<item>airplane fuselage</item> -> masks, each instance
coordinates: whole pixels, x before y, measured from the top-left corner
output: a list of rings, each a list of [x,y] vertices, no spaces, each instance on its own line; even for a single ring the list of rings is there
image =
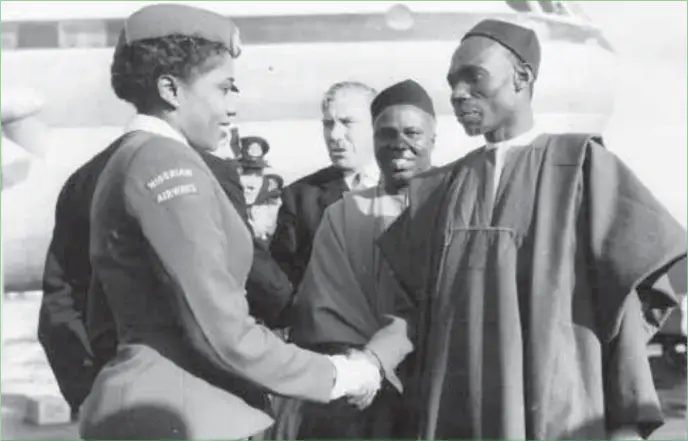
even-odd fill
[[[538,122],[545,130],[601,132],[613,110],[615,56],[600,31],[586,23],[541,13],[519,14],[503,5],[510,2],[459,2],[493,4],[490,11],[468,8],[408,13],[403,7],[394,14],[381,12],[322,14],[243,15],[233,18],[241,30],[244,49],[237,63],[237,83],[240,90],[239,134],[262,136],[272,145],[268,158],[273,170],[284,177],[286,183],[328,164],[320,120],[320,97],[331,84],[344,80],[360,80],[380,90],[395,81],[413,78],[430,92],[438,113],[438,139],[433,161],[439,165],[455,159],[481,144],[480,138],[467,138],[452,113],[445,79],[450,57],[464,33],[482,18],[493,17],[520,21],[537,29],[542,40],[543,60],[536,88],[535,105]],[[2,52],[2,86],[23,85],[37,90],[47,102],[41,117],[51,128],[50,143],[43,158],[33,159],[27,179],[2,192],[3,285],[6,291],[39,290],[46,251],[52,233],[55,199],[68,175],[118,137],[134,111],[129,105],[117,99],[111,89],[109,69],[114,45],[123,21],[121,16],[107,19],[3,21],[3,33],[13,31],[15,49]]]

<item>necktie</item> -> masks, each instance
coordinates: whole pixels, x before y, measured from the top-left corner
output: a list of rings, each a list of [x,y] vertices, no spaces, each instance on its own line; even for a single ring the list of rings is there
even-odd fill
[[[363,187],[364,185],[364,181],[362,173],[358,173],[353,176],[353,178],[351,182],[351,189],[352,191],[357,190]]]

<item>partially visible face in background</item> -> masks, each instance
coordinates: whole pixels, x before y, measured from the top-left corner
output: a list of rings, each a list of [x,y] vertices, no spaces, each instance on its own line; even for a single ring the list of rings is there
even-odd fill
[[[242,169],[240,176],[240,180],[243,188],[247,204],[253,204],[260,193],[263,183],[263,175],[262,170],[252,169]]]
[[[323,133],[331,161],[334,166],[346,171],[359,170],[372,162],[374,158],[372,120],[370,112],[370,102],[361,92],[344,89],[336,93],[335,97],[323,111]]]
[[[219,157],[238,158],[240,155],[240,150],[238,150],[234,147],[238,138],[238,131],[235,125],[233,123],[223,127],[217,150],[215,152]]]

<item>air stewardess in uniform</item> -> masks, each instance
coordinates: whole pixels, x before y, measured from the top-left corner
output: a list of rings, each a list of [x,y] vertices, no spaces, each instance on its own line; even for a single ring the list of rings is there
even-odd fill
[[[93,272],[89,299],[105,296],[114,316],[119,341],[117,354],[99,373],[82,409],[80,433],[84,439],[238,439],[253,436],[273,424],[265,393],[269,392],[324,403],[343,396],[360,397],[373,396],[381,384],[380,366],[366,353],[327,357],[285,343],[249,316],[244,286],[252,260],[253,249],[250,232],[199,155],[191,146],[209,151],[216,147],[235,114],[234,60],[239,54],[238,31],[230,20],[214,13],[192,7],[168,4],[145,7],[127,19],[116,48],[111,70],[113,88],[118,97],[133,104],[139,113],[131,127],[138,127],[114,141],[121,144],[100,175],[92,203],[90,252]]]

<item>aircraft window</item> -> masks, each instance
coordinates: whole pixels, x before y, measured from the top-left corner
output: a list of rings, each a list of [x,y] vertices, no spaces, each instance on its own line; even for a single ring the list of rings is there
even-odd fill
[[[59,46],[65,48],[103,47],[107,45],[108,41],[105,21],[100,20],[83,20],[79,21],[67,21],[59,23]]]
[[[119,36],[124,25],[124,19],[112,19],[105,22],[107,38],[107,46],[112,47],[116,46]]]
[[[1,27],[2,40],[1,41],[2,49],[8,50],[9,49],[15,49],[18,44],[18,26],[15,24],[8,24]]]
[[[18,27],[17,38],[17,47],[30,49],[35,48],[50,48],[55,47],[58,41],[58,31],[53,22],[24,22]],[[3,27],[7,25],[4,23]]]
[[[528,1],[522,0],[510,0],[512,1],[507,0],[506,2],[508,6],[509,6],[513,9],[518,12],[531,12],[531,7]]]

